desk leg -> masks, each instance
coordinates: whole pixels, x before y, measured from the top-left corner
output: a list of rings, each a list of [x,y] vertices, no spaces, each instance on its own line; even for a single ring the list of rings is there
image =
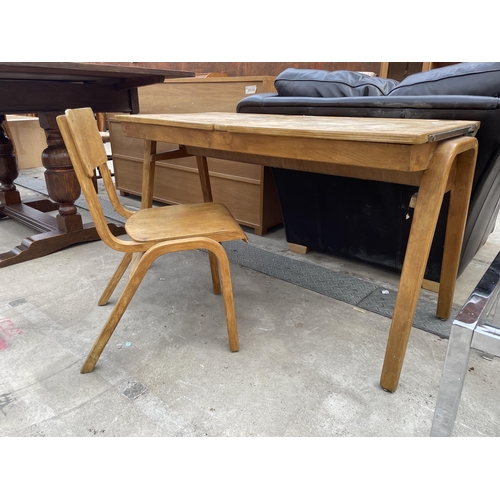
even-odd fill
[[[17,164],[10,159],[7,153],[8,145],[4,144],[3,169],[0,169],[3,196],[0,196],[0,214],[16,220],[41,233],[25,238],[21,244],[8,252],[0,254],[0,268],[44,256],[77,243],[99,240],[99,236],[92,223],[84,224],[74,204],[80,193],[80,188],[61,135],[56,123],[56,114],[40,114],[40,124],[46,133],[48,146],[42,154],[42,164],[46,169],[45,178],[49,195],[53,201],[45,198],[22,202],[18,192],[12,184],[18,175]],[[116,235],[124,234],[123,227],[109,224],[110,230]],[[48,212],[58,211],[55,217]]]
[[[447,321],[451,313],[456,280],[457,277],[463,239],[469,206],[470,196],[474,175],[477,150],[471,149],[457,156],[456,161],[453,188],[450,193],[450,200],[444,245],[442,269],[441,273],[436,316]]]
[[[213,202],[213,198],[212,193],[207,158],[205,157],[197,156],[196,159],[204,202]],[[213,253],[209,251],[209,258],[214,294],[220,294],[221,292],[218,258]]]
[[[196,159],[200,180],[203,196],[205,202],[213,202],[213,198],[212,194],[211,185],[208,167],[208,163],[206,157],[201,157],[197,156]]]
[[[155,168],[156,161],[154,160],[154,156],[157,152],[157,141],[144,140],[143,161],[142,193],[141,206],[142,209],[152,207],[153,199]]]
[[[461,145],[463,141],[455,140],[449,140],[438,145],[427,169],[423,174],[419,190],[402,271],[392,319],[380,383],[383,389],[393,393],[397,388],[419,295],[421,285],[443,198],[446,191],[453,163],[459,151],[457,145]],[[460,252],[460,245],[454,251]]]

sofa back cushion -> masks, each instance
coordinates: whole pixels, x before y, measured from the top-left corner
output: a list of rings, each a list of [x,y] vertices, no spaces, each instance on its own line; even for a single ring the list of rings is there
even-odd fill
[[[275,81],[275,88],[280,96],[323,97],[344,97],[367,96],[381,96],[385,95],[399,83],[394,80],[376,77],[357,72],[342,70],[330,72],[322,70],[288,68],[279,74]]]
[[[468,62],[447,66],[424,72],[411,75],[406,78],[389,92],[388,96],[442,95],[473,95],[495,97],[500,97],[500,62]]]

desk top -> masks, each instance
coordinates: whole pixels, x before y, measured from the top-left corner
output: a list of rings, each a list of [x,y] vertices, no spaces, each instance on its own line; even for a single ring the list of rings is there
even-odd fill
[[[210,113],[160,114],[118,115],[114,117],[119,121],[140,124],[155,125],[211,131],[295,137],[303,137],[366,142],[380,142],[392,144],[422,144],[464,135],[474,135],[479,128],[481,122],[474,121],[446,120],[371,118],[277,115],[225,113],[210,112]]]

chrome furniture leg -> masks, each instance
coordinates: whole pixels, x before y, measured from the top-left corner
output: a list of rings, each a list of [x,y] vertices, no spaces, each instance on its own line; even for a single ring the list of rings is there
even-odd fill
[[[475,349],[484,353],[488,353],[489,359],[494,356],[500,357],[500,310],[499,306],[500,288],[500,254],[499,252],[452,323],[449,342],[438,393],[433,421],[430,435],[435,437],[442,436],[451,436],[457,414],[465,378],[468,368],[468,363],[471,349]]]
[[[448,347],[440,383],[431,431],[431,436],[436,437],[440,436],[445,437],[451,436],[459,405],[465,377],[467,371],[471,345],[473,330],[462,326],[453,324],[451,329]]]

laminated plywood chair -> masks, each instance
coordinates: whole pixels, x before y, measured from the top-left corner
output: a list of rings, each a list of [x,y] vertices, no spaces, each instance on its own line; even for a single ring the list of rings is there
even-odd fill
[[[230,350],[237,351],[239,346],[229,263],[226,253],[220,242],[232,240],[242,240],[247,241],[247,237],[225,206],[217,203],[207,203],[147,208],[134,212],[128,210],[120,203],[106,162],[107,156],[96,122],[94,114],[90,108],[70,110],[58,117],[57,121],[96,228],[102,241],[116,251],[123,252],[124,256],[99,301],[99,305],[105,305],[128,267],[132,265],[128,281],[110,316],[93,346],[81,370],[83,374],[92,370],[150,266],[159,257],[168,253],[188,250],[203,249],[208,251],[214,294],[223,293]],[[108,196],[116,212],[126,218],[125,229],[130,240],[119,239],[110,232],[92,181],[96,167],[100,170]]]

